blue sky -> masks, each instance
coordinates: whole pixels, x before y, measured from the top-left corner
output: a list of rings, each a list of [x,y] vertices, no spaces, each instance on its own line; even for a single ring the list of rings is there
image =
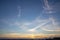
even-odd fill
[[[49,34],[60,34],[60,17],[59,19],[60,15],[60,0],[0,0],[0,34],[11,33],[27,33],[25,34],[29,33],[27,34],[34,33],[35,34],[36,33],[40,34],[38,33]]]

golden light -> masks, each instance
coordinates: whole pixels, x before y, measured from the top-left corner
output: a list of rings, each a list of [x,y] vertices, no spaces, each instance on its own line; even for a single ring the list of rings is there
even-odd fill
[[[35,34],[32,34],[32,38],[35,38],[34,35]]]

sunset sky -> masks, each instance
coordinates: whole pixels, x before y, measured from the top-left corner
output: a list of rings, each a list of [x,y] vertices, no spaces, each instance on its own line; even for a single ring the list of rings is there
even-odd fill
[[[8,34],[12,33],[11,34],[13,33],[20,34],[33,34],[31,33],[36,34],[57,34],[55,35],[60,34],[60,0],[0,0],[0,33],[1,35]]]

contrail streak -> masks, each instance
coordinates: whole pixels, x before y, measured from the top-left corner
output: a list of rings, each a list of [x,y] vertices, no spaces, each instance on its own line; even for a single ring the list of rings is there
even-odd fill
[[[32,29],[37,29],[42,26],[48,23],[49,22],[46,22],[42,24],[37,26],[38,27],[36,27]]]
[[[38,26],[33,28],[27,31],[34,31],[40,27],[43,26],[49,22],[50,21],[48,21],[40,25],[38,25]]]

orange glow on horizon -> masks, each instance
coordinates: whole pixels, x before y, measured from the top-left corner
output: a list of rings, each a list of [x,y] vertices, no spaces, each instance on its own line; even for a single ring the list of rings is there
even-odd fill
[[[44,38],[55,37],[60,36],[59,34],[55,35],[56,34],[48,34],[50,35],[46,34],[20,34],[16,33],[12,33],[10,34],[4,34],[0,35],[0,38]]]

